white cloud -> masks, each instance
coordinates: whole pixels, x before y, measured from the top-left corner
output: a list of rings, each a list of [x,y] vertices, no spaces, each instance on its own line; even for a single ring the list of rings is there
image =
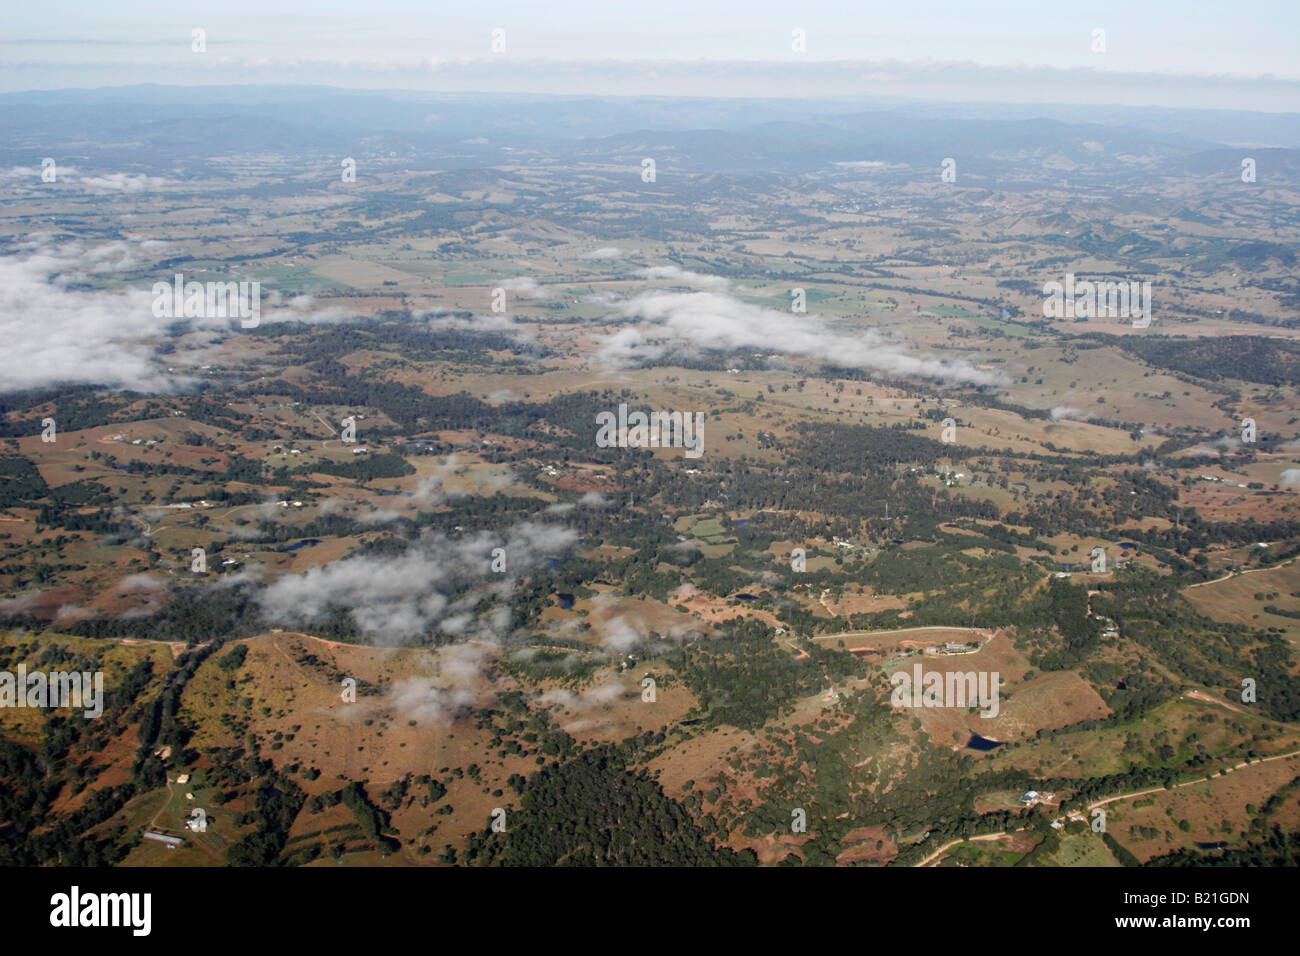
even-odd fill
[[[138,193],[170,184],[172,180],[143,174],[133,174],[121,172],[109,172],[98,175],[83,175],[76,167],[58,165],[54,165],[55,179],[53,183],[45,183],[42,179],[43,170],[38,167],[28,167],[16,166],[0,172],[0,185],[23,185],[46,189],[69,185],[84,187],[98,191]]]
[[[304,574],[282,576],[263,590],[258,599],[264,614],[274,621],[313,623],[325,619],[332,608],[345,608],[368,641],[384,644],[404,644],[434,630],[455,638],[499,641],[507,635],[510,618],[508,603],[517,576],[542,566],[546,558],[562,556],[577,540],[577,533],[565,527],[527,522],[513,529],[505,538],[486,532],[454,540],[428,532],[400,555],[353,555],[324,566],[314,566]],[[491,571],[492,551],[499,546],[506,550],[506,574]]]
[[[167,373],[155,357],[155,348],[171,320],[154,317],[152,292],[140,288],[121,291],[87,290],[73,287],[113,273],[147,265],[164,244],[149,240],[116,241],[91,247],[78,242],[50,244],[45,236],[33,235],[21,255],[0,258],[0,336],[5,344],[5,360],[0,366],[0,392],[62,384],[91,384],[149,392],[167,392],[190,387],[196,380]],[[343,309],[315,309],[309,297],[296,297],[281,308],[278,293],[265,290],[261,321],[333,322],[347,317]],[[216,336],[238,333],[238,318],[187,319],[195,333],[176,344],[181,351],[167,357],[169,366],[185,367],[187,344],[210,344]],[[235,280],[238,276],[212,276],[213,281]],[[171,282],[171,273],[157,280]]]
[[[355,518],[360,524],[377,525],[387,524],[401,520],[406,516],[396,511],[387,509],[380,509],[360,514]]]
[[[440,309],[413,312],[413,318],[424,321],[430,331],[456,330],[461,331],[507,333],[521,339],[530,340],[534,337],[527,328],[519,325],[514,318],[503,314],[492,313],[467,315],[462,313],[456,313]]]
[[[1084,419],[1093,417],[1091,414],[1075,407],[1063,405],[1057,405],[1051,409],[1050,414],[1053,421],[1080,419]]]
[[[684,582],[670,594],[668,604],[682,603],[691,599],[699,593],[695,586],[689,582]]]
[[[728,296],[703,292],[685,293],[646,293],[621,303],[616,307],[625,317],[642,322],[638,327],[626,327],[604,338],[597,354],[608,365],[625,366],[700,350],[755,349],[814,359],[840,366],[877,371],[896,376],[929,378],[971,384],[992,384],[1000,380],[996,375],[980,371],[964,360],[950,361],[910,354],[904,347],[888,342],[873,329],[833,330],[816,316],[791,314],[743,302]]]
[[[93,612],[72,604],[64,604],[59,607],[56,613],[55,618],[56,623],[66,623],[72,621],[93,617]]]
[[[135,175],[118,172],[99,176],[85,177],[74,180],[76,184],[96,189],[129,193],[136,193],[159,187],[168,183],[167,179],[140,174]]]
[[[446,725],[461,710],[473,703],[475,696],[471,690],[463,687],[443,687],[438,685],[435,680],[427,677],[409,677],[394,682],[385,697],[385,704],[403,720],[429,721]]]
[[[157,576],[142,573],[128,576],[122,579],[117,588],[119,593],[133,593],[155,591],[165,588],[165,581]]]
[[[534,278],[527,276],[520,276],[508,280],[502,283],[502,288],[509,292],[535,299],[545,299],[549,297],[551,291],[538,283]]]
[[[564,689],[554,689],[541,694],[538,701],[544,705],[561,707],[571,711],[580,711],[608,704],[619,699],[629,692],[622,684],[611,682],[582,691],[579,695]]]
[[[723,277],[703,274],[669,265],[644,268],[638,271],[638,275],[648,279],[663,280],[668,280],[709,290],[722,291],[729,287],[731,281]]]
[[[625,618],[618,616],[604,622],[603,627],[605,632],[600,641],[601,647],[615,654],[625,654],[638,646],[643,642],[644,638]]]
[[[412,499],[414,503],[423,504],[434,506],[454,497],[464,496],[443,491],[443,486],[446,478],[454,474],[458,467],[459,459],[458,454],[452,454],[442,463],[436,466],[431,474],[422,479],[418,484]]]

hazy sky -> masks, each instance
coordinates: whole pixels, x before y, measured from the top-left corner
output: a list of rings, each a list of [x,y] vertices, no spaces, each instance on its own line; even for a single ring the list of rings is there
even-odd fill
[[[1264,0],[1238,4],[1203,0],[1098,0],[1087,4],[1018,0],[982,4],[959,0],[773,2],[769,0],[652,0],[642,3],[589,0],[450,3],[433,0],[316,0],[310,3],[234,0],[218,2],[47,0],[7,8],[0,38],[0,88],[6,91],[134,84],[323,83],[340,86],[444,90],[730,95],[883,95],[928,98],[1150,103],[1280,110],[1300,109],[1300,1]],[[193,29],[206,30],[206,52],[191,51]],[[505,50],[492,52],[492,30],[504,29]],[[1095,29],[1105,30],[1105,52],[1093,52]],[[804,30],[806,50],[792,49],[795,29]]]

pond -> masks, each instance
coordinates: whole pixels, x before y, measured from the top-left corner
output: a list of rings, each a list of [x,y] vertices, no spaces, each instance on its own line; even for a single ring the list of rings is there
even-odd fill
[[[994,750],[999,747],[1005,745],[1005,742],[993,741],[976,734],[972,734],[967,744],[967,748],[979,751],[989,751]]]
[[[320,543],[320,539],[305,539],[294,544],[283,548],[277,549],[277,553],[286,553],[298,550],[302,548]]]

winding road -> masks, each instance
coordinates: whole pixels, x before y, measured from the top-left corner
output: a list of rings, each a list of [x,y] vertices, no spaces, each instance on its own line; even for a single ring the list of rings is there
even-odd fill
[[[1215,779],[1248,766],[1300,756],[1300,749],[1288,753],[1242,761],[1236,765],[1221,770],[1207,777],[1199,777],[1167,788],[1162,786],[1102,799],[1088,804],[1084,816],[1090,816],[1093,809],[1105,806],[1115,802],[1132,799],[1151,794],[1174,790]],[[923,867],[944,854],[953,847],[966,842],[986,841],[999,839],[1012,833],[1024,831],[1023,827],[1016,830],[955,839],[947,843],[913,866]]]

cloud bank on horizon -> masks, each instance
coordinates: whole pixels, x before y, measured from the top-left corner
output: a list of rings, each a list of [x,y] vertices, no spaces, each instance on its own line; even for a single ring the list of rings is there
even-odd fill
[[[652,10],[585,3],[558,7],[503,0],[486,13],[478,8],[442,8],[434,19],[419,0],[376,0],[361,10],[336,2],[275,8],[248,0],[194,4],[179,17],[170,5],[69,0],[53,18],[40,5],[8,11],[9,40],[0,40],[6,68],[0,91],[138,84],[318,84],[359,88],[548,94],[739,96],[878,96],[946,101],[1123,103],[1194,108],[1293,110],[1300,99],[1293,38],[1300,33],[1300,7],[1286,0],[1258,0],[1246,15],[1230,6],[1154,0],[1138,5],[1120,0],[1100,0],[1079,11],[1018,1],[972,7],[961,0],[939,0],[914,8],[822,0],[791,6],[716,0],[711,3],[665,0]],[[203,52],[193,50],[193,30],[203,30]]]

